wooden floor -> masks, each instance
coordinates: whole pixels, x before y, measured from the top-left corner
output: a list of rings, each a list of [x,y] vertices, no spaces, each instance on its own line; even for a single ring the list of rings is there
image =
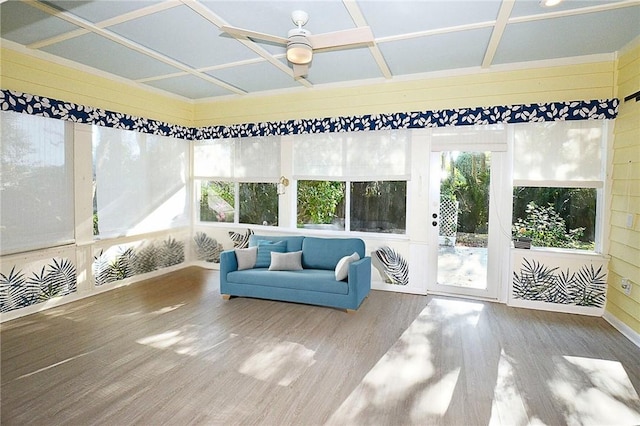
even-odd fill
[[[387,425],[418,424],[482,425],[558,424],[640,424],[640,350],[600,318],[509,308],[501,304],[373,291],[355,315],[333,309],[243,298],[223,301],[218,293],[218,272],[191,267],[162,277],[115,290],[1,325],[1,421],[3,425],[126,425],[247,424],[286,425],[347,424]]]

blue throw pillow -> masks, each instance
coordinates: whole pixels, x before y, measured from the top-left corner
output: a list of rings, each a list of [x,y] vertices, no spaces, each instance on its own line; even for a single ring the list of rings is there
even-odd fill
[[[287,245],[285,241],[280,241],[276,243],[264,240],[260,240],[262,241],[258,241],[258,249],[256,262],[255,267],[258,268],[269,268],[271,261],[271,252],[275,252],[282,253],[286,252]]]

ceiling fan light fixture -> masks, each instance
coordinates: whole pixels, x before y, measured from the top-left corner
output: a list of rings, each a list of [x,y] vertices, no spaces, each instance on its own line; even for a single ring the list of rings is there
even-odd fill
[[[313,51],[312,47],[306,36],[301,34],[294,34],[289,36],[286,55],[289,62],[299,65],[305,65],[311,63]]]
[[[552,7],[556,6],[564,0],[540,0],[540,5],[543,7]]]

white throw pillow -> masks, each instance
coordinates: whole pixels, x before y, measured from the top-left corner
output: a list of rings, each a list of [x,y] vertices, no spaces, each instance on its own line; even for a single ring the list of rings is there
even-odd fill
[[[234,249],[238,265],[238,270],[251,269],[255,267],[257,258],[257,252],[258,246],[242,249]]]
[[[335,277],[337,281],[342,281],[348,277],[349,264],[353,262],[358,261],[360,258],[359,254],[355,251],[352,255],[343,257],[336,266],[335,273]]]
[[[279,271],[292,270],[303,270],[301,263],[302,255],[302,251],[298,251],[285,253],[281,253],[273,251],[271,253],[271,262],[269,268],[270,271],[274,271],[281,270]]]

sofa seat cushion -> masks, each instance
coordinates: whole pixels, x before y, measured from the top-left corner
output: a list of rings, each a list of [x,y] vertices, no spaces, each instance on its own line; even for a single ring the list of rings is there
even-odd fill
[[[270,271],[264,268],[257,268],[248,270],[234,271],[227,274],[227,281],[232,283],[243,284],[258,285],[268,287],[276,287],[339,294],[348,294],[348,283],[345,281],[336,281],[334,271],[309,269],[292,271]]]

